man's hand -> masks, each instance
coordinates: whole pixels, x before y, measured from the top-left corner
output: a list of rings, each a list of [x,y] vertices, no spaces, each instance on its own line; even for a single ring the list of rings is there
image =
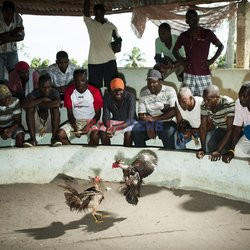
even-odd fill
[[[217,151],[212,152],[209,156],[209,158],[211,161],[215,161],[220,160],[221,156],[221,153]]]
[[[11,128],[6,128],[2,130],[1,135],[2,139],[5,140],[6,140],[11,137],[12,134],[14,130],[13,127],[9,127]]]
[[[203,150],[199,150],[198,152],[197,150],[196,156],[198,159],[202,159],[205,155],[205,152]]]
[[[234,153],[230,151],[228,152],[222,156],[222,161],[225,163],[230,163],[230,162],[234,157]]]
[[[114,135],[117,129],[117,127],[113,126],[112,127],[108,127],[106,130],[106,133],[109,138],[112,138]]]

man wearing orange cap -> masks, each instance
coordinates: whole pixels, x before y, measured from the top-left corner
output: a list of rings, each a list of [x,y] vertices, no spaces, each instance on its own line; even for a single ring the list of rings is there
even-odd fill
[[[102,144],[107,145],[111,145],[110,139],[114,136],[120,134],[124,134],[124,146],[132,146],[132,138],[131,133],[136,116],[135,109],[136,105],[135,96],[131,93],[126,91],[124,83],[122,79],[118,78],[114,78],[110,84],[110,88],[111,92],[107,93],[104,98],[103,119],[103,123],[100,129]]]
[[[14,96],[21,100],[22,100],[35,89],[39,88],[38,87],[39,75],[38,71],[35,70],[30,68],[29,64],[23,61],[20,61],[15,65],[15,69],[9,73],[9,85],[8,83],[9,88]]]
[[[15,139],[15,143],[16,147],[22,147],[24,139],[24,130],[22,126],[21,125],[21,109],[19,101],[17,98],[13,97],[9,89],[6,85],[0,84],[0,133],[0,137],[5,140],[9,138]]]

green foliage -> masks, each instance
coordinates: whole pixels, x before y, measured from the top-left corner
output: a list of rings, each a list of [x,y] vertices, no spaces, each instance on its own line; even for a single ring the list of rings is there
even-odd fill
[[[223,56],[221,56],[216,60],[217,68],[225,68],[226,59],[225,55]]]
[[[79,67],[78,61],[76,59],[72,58],[71,57],[70,61],[73,65],[74,64]]]
[[[31,67],[34,68],[41,68],[48,67],[49,63],[49,60],[48,59],[44,59],[43,62],[41,58],[33,58],[31,61]]]
[[[85,69],[89,68],[88,67],[88,60],[87,59],[83,62],[82,67]]]
[[[136,68],[143,67],[143,64],[140,63],[145,62],[147,61],[143,58],[143,55],[140,49],[141,48],[135,47],[134,46],[130,54],[127,54],[127,52],[124,56],[128,57],[127,58],[122,60],[128,63],[123,67],[128,68]]]

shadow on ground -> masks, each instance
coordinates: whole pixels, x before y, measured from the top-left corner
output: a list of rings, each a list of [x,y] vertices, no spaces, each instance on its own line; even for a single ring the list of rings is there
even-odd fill
[[[14,231],[20,233],[25,233],[29,236],[35,238],[33,239],[40,240],[53,238],[57,238],[65,234],[67,230],[72,230],[82,228],[83,231],[92,232],[94,233],[106,230],[114,226],[115,223],[118,223],[126,219],[122,217],[118,218],[117,218],[115,214],[111,213],[109,213],[105,211],[104,214],[108,216],[109,217],[102,219],[105,221],[102,223],[96,224],[91,214],[86,214],[82,219],[70,222],[66,224],[64,224],[61,222],[53,222],[48,226],[40,228],[32,228],[16,230]]]
[[[185,195],[190,197],[190,199],[182,203],[180,206],[185,210],[193,212],[203,212],[215,210],[220,207],[227,207],[232,209],[243,214],[250,214],[250,204],[248,203],[243,202],[239,201],[231,200],[213,195],[195,191],[175,190],[171,190],[172,193],[176,196],[181,197]]]

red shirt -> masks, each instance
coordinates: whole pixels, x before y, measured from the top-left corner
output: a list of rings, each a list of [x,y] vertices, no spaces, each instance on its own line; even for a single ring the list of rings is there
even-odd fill
[[[88,84],[87,87],[87,88],[91,93],[94,99],[94,103],[93,103],[95,111],[96,110],[101,109],[103,106],[103,99],[99,89],[93,86]],[[71,96],[73,92],[75,89],[75,84],[73,83],[66,89],[65,93],[64,102],[64,106],[67,108],[72,109],[72,103]]]
[[[178,38],[176,44],[177,48],[184,46],[186,57],[190,64],[191,65],[187,67],[184,72],[187,73],[195,75],[209,75],[210,73],[209,67],[202,68],[202,63],[208,59],[209,49],[211,43],[218,47],[221,43],[219,39],[216,36],[211,30],[200,27],[201,31],[201,37],[195,39],[192,37],[190,29],[185,32],[181,33],[181,34]]]

